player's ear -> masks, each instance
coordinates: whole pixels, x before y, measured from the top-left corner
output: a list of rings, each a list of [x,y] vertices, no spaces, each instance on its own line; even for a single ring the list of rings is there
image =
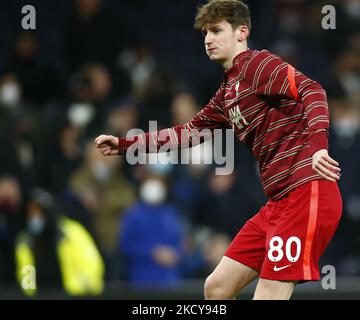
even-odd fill
[[[243,42],[244,41],[248,38],[249,34],[249,28],[245,25],[241,25],[237,27],[236,31],[237,35],[237,39],[239,42]]]

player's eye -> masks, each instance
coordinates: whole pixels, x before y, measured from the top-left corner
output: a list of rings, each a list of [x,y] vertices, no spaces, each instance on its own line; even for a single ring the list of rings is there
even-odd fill
[[[203,30],[202,33],[205,38],[207,34],[207,31],[205,30]]]

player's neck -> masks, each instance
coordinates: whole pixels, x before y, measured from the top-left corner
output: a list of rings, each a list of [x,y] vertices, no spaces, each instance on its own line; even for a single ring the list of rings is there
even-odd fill
[[[248,47],[247,42],[241,42],[243,43],[239,43],[239,44],[234,52],[229,58],[229,59],[224,62],[223,65],[224,69],[228,70],[229,69],[233,66],[234,59],[240,54],[248,50]]]

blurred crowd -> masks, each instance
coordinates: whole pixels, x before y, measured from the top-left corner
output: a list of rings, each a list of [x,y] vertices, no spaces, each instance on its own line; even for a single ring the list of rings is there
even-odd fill
[[[214,166],[205,164],[175,165],[129,165],[123,157],[103,158],[95,148],[93,140],[98,134],[126,135],[129,129],[138,128],[148,131],[148,120],[157,120],[160,129],[188,121],[214,94],[222,79],[222,69],[209,62],[204,50],[202,36],[192,30],[195,9],[202,1],[163,1],[68,0],[60,2],[30,1],[37,10],[37,30],[21,30],[21,2],[2,1],[0,5],[0,283],[21,288],[22,267],[34,264],[37,274],[37,289],[56,287],[71,295],[98,295],[111,281],[127,281],[131,286],[150,287],[178,286],[183,280],[203,278],[216,266],[228,245],[240,228],[266,201],[260,183],[254,159],[239,142],[235,141],[235,172],[224,176],[215,175]],[[265,48],[277,54],[323,85],[327,92],[331,117],[330,154],[341,163],[342,173],[340,184],[344,203],[343,217],[338,231],[321,263],[335,265],[338,275],[353,276],[360,275],[360,78],[360,1],[257,0],[248,2],[253,15],[253,26],[249,47],[259,49]],[[332,4],[336,9],[336,30],[325,30],[321,28],[322,6]],[[33,289],[23,292],[29,296],[37,293]]]

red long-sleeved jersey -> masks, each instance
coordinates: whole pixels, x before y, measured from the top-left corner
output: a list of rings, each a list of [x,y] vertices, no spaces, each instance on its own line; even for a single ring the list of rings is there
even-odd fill
[[[191,140],[191,135],[181,135],[182,131],[188,132],[192,129],[202,129],[233,128],[236,136],[245,143],[258,162],[261,179],[266,195],[275,200],[280,198],[300,185],[321,178],[312,168],[312,154],[319,150],[328,148],[328,139],[329,119],[327,101],[325,92],[318,83],[310,79],[281,59],[265,50],[248,50],[241,53],[234,59],[232,67],[225,71],[225,76],[217,93],[203,109],[188,123],[159,131],[137,136],[133,141],[127,141],[123,138],[119,138],[120,153],[124,153],[130,145],[136,142],[146,146],[147,152],[156,152],[162,145],[171,143],[176,148],[189,143],[186,139]],[[154,143],[154,150],[149,149],[149,143]],[[190,141],[190,145],[195,145],[194,141]]]

